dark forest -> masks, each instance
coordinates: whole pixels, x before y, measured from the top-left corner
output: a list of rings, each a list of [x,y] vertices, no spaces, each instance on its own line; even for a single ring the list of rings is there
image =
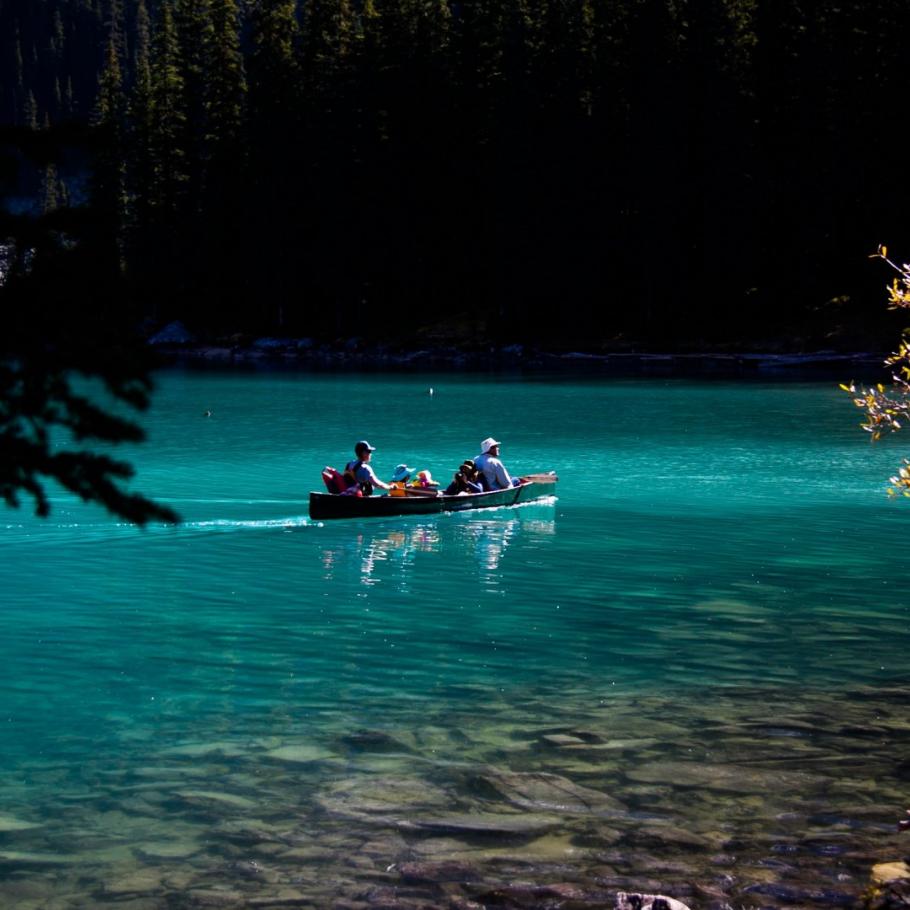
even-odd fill
[[[866,256],[884,241],[897,251],[908,245],[902,200],[908,126],[902,110],[907,79],[904,55],[910,8],[904,1],[800,4],[760,0],[494,0],[474,3],[442,0],[0,0],[0,183],[7,297],[17,308],[69,320],[74,298],[101,300],[90,318],[156,328],[177,317],[209,339],[251,333],[408,343],[417,332],[466,344],[515,342],[600,349],[689,347],[854,348],[894,336],[877,321],[886,273]]]

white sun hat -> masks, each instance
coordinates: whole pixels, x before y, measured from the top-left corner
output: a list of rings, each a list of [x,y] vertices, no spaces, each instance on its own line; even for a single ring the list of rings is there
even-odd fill
[[[492,447],[501,445],[501,442],[496,440],[492,436],[484,440],[481,444],[481,454],[486,454]]]

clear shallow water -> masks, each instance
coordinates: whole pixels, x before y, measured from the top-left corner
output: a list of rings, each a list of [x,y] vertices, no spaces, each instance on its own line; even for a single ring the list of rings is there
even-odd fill
[[[651,881],[698,905],[728,899],[757,906],[783,902],[779,887],[858,889],[869,857],[900,849],[888,829],[903,810],[901,755],[910,720],[905,697],[908,605],[905,547],[908,505],[886,499],[883,486],[902,454],[898,440],[870,449],[848,398],[830,386],[431,375],[163,374],[148,423],[150,443],[135,453],[140,488],[175,506],[185,519],[181,527],[138,530],[58,496],[49,522],[8,510],[0,519],[3,636],[0,640],[0,894],[2,906],[172,906],[175,902],[275,900],[350,901],[379,905],[387,888],[442,902],[434,876],[403,880],[386,867],[433,860],[467,862],[485,888],[516,876],[541,886],[570,882],[590,895]],[[435,517],[321,524],[308,521],[306,496],[326,463],[341,466],[354,439],[371,439],[381,476],[403,461],[443,478],[490,433],[504,440],[503,458],[513,471],[559,470],[558,500],[514,509]],[[615,797],[620,806],[574,813],[522,776],[541,773]],[[451,824],[452,813],[492,819],[493,832]],[[503,815],[542,828],[502,832]],[[413,831],[407,825],[442,818],[445,830]],[[785,852],[787,870],[769,864]]]

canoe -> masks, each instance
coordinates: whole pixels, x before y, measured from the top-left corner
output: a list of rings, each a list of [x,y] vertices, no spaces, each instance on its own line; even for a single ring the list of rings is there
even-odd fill
[[[402,496],[377,496],[361,497],[315,492],[310,492],[309,511],[311,519],[318,520],[434,514],[451,511],[462,511],[493,507],[512,506],[546,498],[555,495],[557,478],[555,474],[537,475],[518,486],[496,491],[473,494],[447,496],[441,492],[436,495],[421,494]]]

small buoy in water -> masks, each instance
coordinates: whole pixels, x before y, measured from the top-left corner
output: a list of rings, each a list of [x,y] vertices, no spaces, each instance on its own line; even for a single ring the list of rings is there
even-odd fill
[[[203,412],[203,416],[207,418],[212,416],[213,412],[210,410],[206,410]]]
[[[434,394],[434,389],[435,388],[431,387],[427,389],[427,394],[432,397]]]

